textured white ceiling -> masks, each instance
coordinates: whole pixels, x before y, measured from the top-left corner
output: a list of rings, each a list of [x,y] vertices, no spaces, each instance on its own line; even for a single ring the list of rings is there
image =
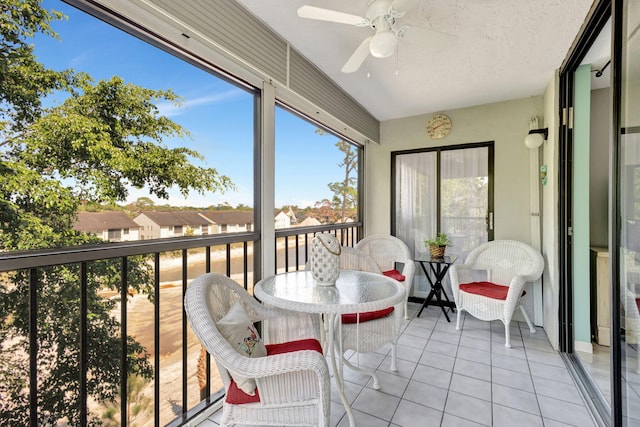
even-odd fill
[[[439,47],[412,43],[407,39],[400,40],[398,54],[386,59],[377,59],[369,56],[357,72],[345,75],[340,70],[355,49],[373,30],[341,24],[298,18],[296,10],[304,4],[364,16],[368,0],[237,0],[278,33],[380,120],[385,120],[542,94],[555,69],[559,68],[587,15],[593,0],[423,0],[405,16],[399,19],[399,23],[453,34],[457,38],[453,44]]]

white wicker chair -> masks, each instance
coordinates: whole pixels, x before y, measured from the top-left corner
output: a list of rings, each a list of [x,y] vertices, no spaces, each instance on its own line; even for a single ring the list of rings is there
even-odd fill
[[[403,268],[400,272],[406,279],[400,282],[405,288],[406,292],[404,306],[404,318],[408,320],[408,300],[413,282],[415,271],[415,264],[408,246],[401,240],[395,236],[387,235],[371,235],[359,241],[354,248],[361,250],[374,259],[379,269],[383,272],[396,269],[396,263],[403,264]]]
[[[403,304],[399,304],[390,315],[376,319],[353,323],[342,323],[342,333],[343,351],[351,350],[357,353],[366,353],[375,351],[390,343],[391,347],[391,371],[397,371],[396,356],[396,347],[403,316]],[[382,274],[376,262],[369,256],[358,249],[343,246],[340,258],[340,268],[343,269],[363,271]],[[351,369],[362,372],[372,377],[374,389],[380,389],[379,381],[374,371],[355,366],[344,357],[344,363]],[[335,334],[336,340],[340,337],[339,330]]]
[[[326,358],[315,350],[305,350],[254,358],[250,358],[236,351],[218,330],[216,324],[235,302],[240,302],[252,322],[263,321],[262,339],[267,344],[279,343],[317,336],[320,322],[316,316],[308,316],[262,305],[235,282],[227,277],[216,273],[211,273],[196,277],[186,291],[184,305],[192,329],[210,354],[214,357],[227,392],[231,382],[230,372],[251,378],[255,378],[260,401],[255,403],[233,404],[224,401],[221,425],[235,424],[296,425],[329,426],[330,380]]]
[[[340,264],[340,270],[353,270],[370,272],[379,274],[383,274],[373,258],[366,253],[358,249],[350,247],[341,247]]]
[[[521,242],[509,240],[497,240],[482,244],[470,252],[464,264],[460,265],[452,265],[449,271],[452,290],[458,311],[456,330],[461,328],[461,314],[463,310],[482,320],[501,320],[505,326],[505,347],[511,347],[509,325],[515,310],[519,307],[532,333],[535,329],[521,303],[524,287],[526,283],[537,280],[542,274],[544,267],[544,260],[540,253],[530,246]],[[472,270],[485,270],[487,276],[485,282],[473,281]],[[484,288],[495,295],[487,296],[487,292],[479,291],[487,281],[488,283]],[[506,299],[501,299],[504,295],[506,290]],[[503,285],[498,287],[494,285]]]
[[[640,344],[640,313],[638,308],[638,304],[636,300],[636,295],[628,289],[624,289],[622,297],[623,301],[624,313],[625,343],[628,344]],[[636,373],[640,373],[640,348],[636,348],[636,365],[634,369]]]

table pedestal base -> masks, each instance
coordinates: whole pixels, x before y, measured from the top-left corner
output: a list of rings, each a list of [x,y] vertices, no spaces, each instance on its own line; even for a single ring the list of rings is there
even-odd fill
[[[455,303],[449,299],[442,285],[442,281],[445,277],[451,263],[444,263],[432,261],[425,261],[419,260],[419,263],[430,285],[431,289],[427,297],[424,301],[420,310],[417,315],[418,318],[426,306],[430,304],[440,306],[448,322],[450,322],[450,319],[447,313],[446,307],[451,308],[453,313],[455,310]],[[433,275],[434,279],[432,279],[425,265],[425,262],[429,264],[431,272]],[[431,301],[435,296],[435,301]],[[442,298],[444,295],[444,301]]]
[[[424,308],[428,305],[435,305],[440,306],[448,322],[450,321],[446,308],[450,308],[454,313],[456,307],[454,302],[450,301],[448,297],[442,288],[437,289],[432,289],[427,297],[424,301],[420,310],[417,315],[419,318]],[[445,300],[441,299],[444,295]],[[435,297],[435,301],[431,300]]]
[[[346,411],[350,427],[355,427],[355,423],[351,407],[347,399],[344,391],[343,356],[342,333],[342,320],[341,315],[329,314],[324,318],[329,320],[328,328],[329,338],[328,346],[329,348],[333,374],[341,401]],[[338,336],[338,349],[335,348],[335,327],[337,326],[339,331]],[[339,353],[339,364],[336,360],[336,349]]]

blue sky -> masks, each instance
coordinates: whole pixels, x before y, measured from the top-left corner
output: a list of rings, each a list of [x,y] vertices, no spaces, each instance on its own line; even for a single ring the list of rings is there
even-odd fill
[[[169,201],[154,199],[159,204],[206,206],[227,202],[234,206],[240,203],[251,206],[253,202],[253,94],[228,83],[57,0],[44,0],[44,7],[63,12],[69,19],[53,22],[53,29],[60,35],[60,41],[39,35],[33,40],[37,58],[48,67],[59,70],[68,68],[89,73],[96,81],[118,75],[128,82],[152,89],[170,89],[184,99],[181,108],[170,105],[159,105],[161,112],[188,130],[191,135],[190,139],[164,140],[168,147],[186,146],[204,155],[203,163],[194,159],[195,164],[216,168],[221,173],[229,176],[238,189],[224,194],[209,194],[202,196],[194,192],[186,200],[177,191],[172,191]],[[302,207],[309,206],[324,198],[331,199],[332,195],[327,186],[329,182],[339,181],[344,173],[337,165],[343,156],[334,145],[339,139],[331,135],[315,135],[316,127],[283,110],[276,109],[276,207],[292,204]],[[145,190],[132,189],[127,202],[135,201],[138,197],[149,196]]]

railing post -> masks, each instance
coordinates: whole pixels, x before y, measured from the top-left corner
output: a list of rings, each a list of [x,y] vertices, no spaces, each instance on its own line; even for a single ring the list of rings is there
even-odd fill
[[[210,401],[211,391],[211,359],[210,354],[206,351],[205,364],[205,389],[204,393],[206,398],[207,405]],[[207,246],[205,250],[205,273],[211,273],[211,247]],[[244,242],[245,248],[246,246],[246,242]],[[245,262],[246,265],[246,259]]]
[[[127,328],[127,312],[128,290],[127,269],[128,271],[127,257],[122,257],[121,266],[121,290],[120,297],[121,337],[121,353],[120,368],[121,372],[120,385],[120,397],[121,401],[120,405],[121,417],[121,426],[127,426],[127,415],[128,403],[127,399],[128,375],[128,367]]]
[[[188,375],[187,364],[187,321],[185,309],[181,309],[182,315],[181,317],[182,321],[182,404],[181,413],[183,420],[187,411],[188,404],[188,400],[187,385],[188,387],[187,379]],[[188,268],[187,249],[183,249],[182,254],[182,299],[183,301],[186,293],[188,277]]]
[[[245,242],[243,242],[243,260],[244,288],[248,290],[248,244],[245,240]],[[255,272],[253,272],[254,274],[254,278],[255,276]],[[254,244],[254,248],[255,250],[255,246]]]
[[[87,358],[88,352],[87,343],[87,315],[88,311],[87,302],[87,262],[82,262],[80,265],[80,326],[80,342],[79,387],[80,425],[87,425]]]
[[[296,271],[299,271],[300,268],[299,263],[299,235],[296,235],[295,238],[295,257]]]
[[[288,272],[289,270],[289,247],[288,236],[285,236],[284,239],[284,247],[285,267],[285,272]]]
[[[38,354],[37,325],[37,311],[38,307],[37,300],[37,269],[33,268],[30,271],[29,298],[29,340],[30,344],[29,348],[30,366],[29,384],[30,386],[29,405],[30,409],[30,427],[37,427],[37,416],[38,410],[37,406],[38,390],[37,360]]]
[[[160,285],[160,253],[156,252],[154,259],[154,427],[160,427],[160,357]]]

